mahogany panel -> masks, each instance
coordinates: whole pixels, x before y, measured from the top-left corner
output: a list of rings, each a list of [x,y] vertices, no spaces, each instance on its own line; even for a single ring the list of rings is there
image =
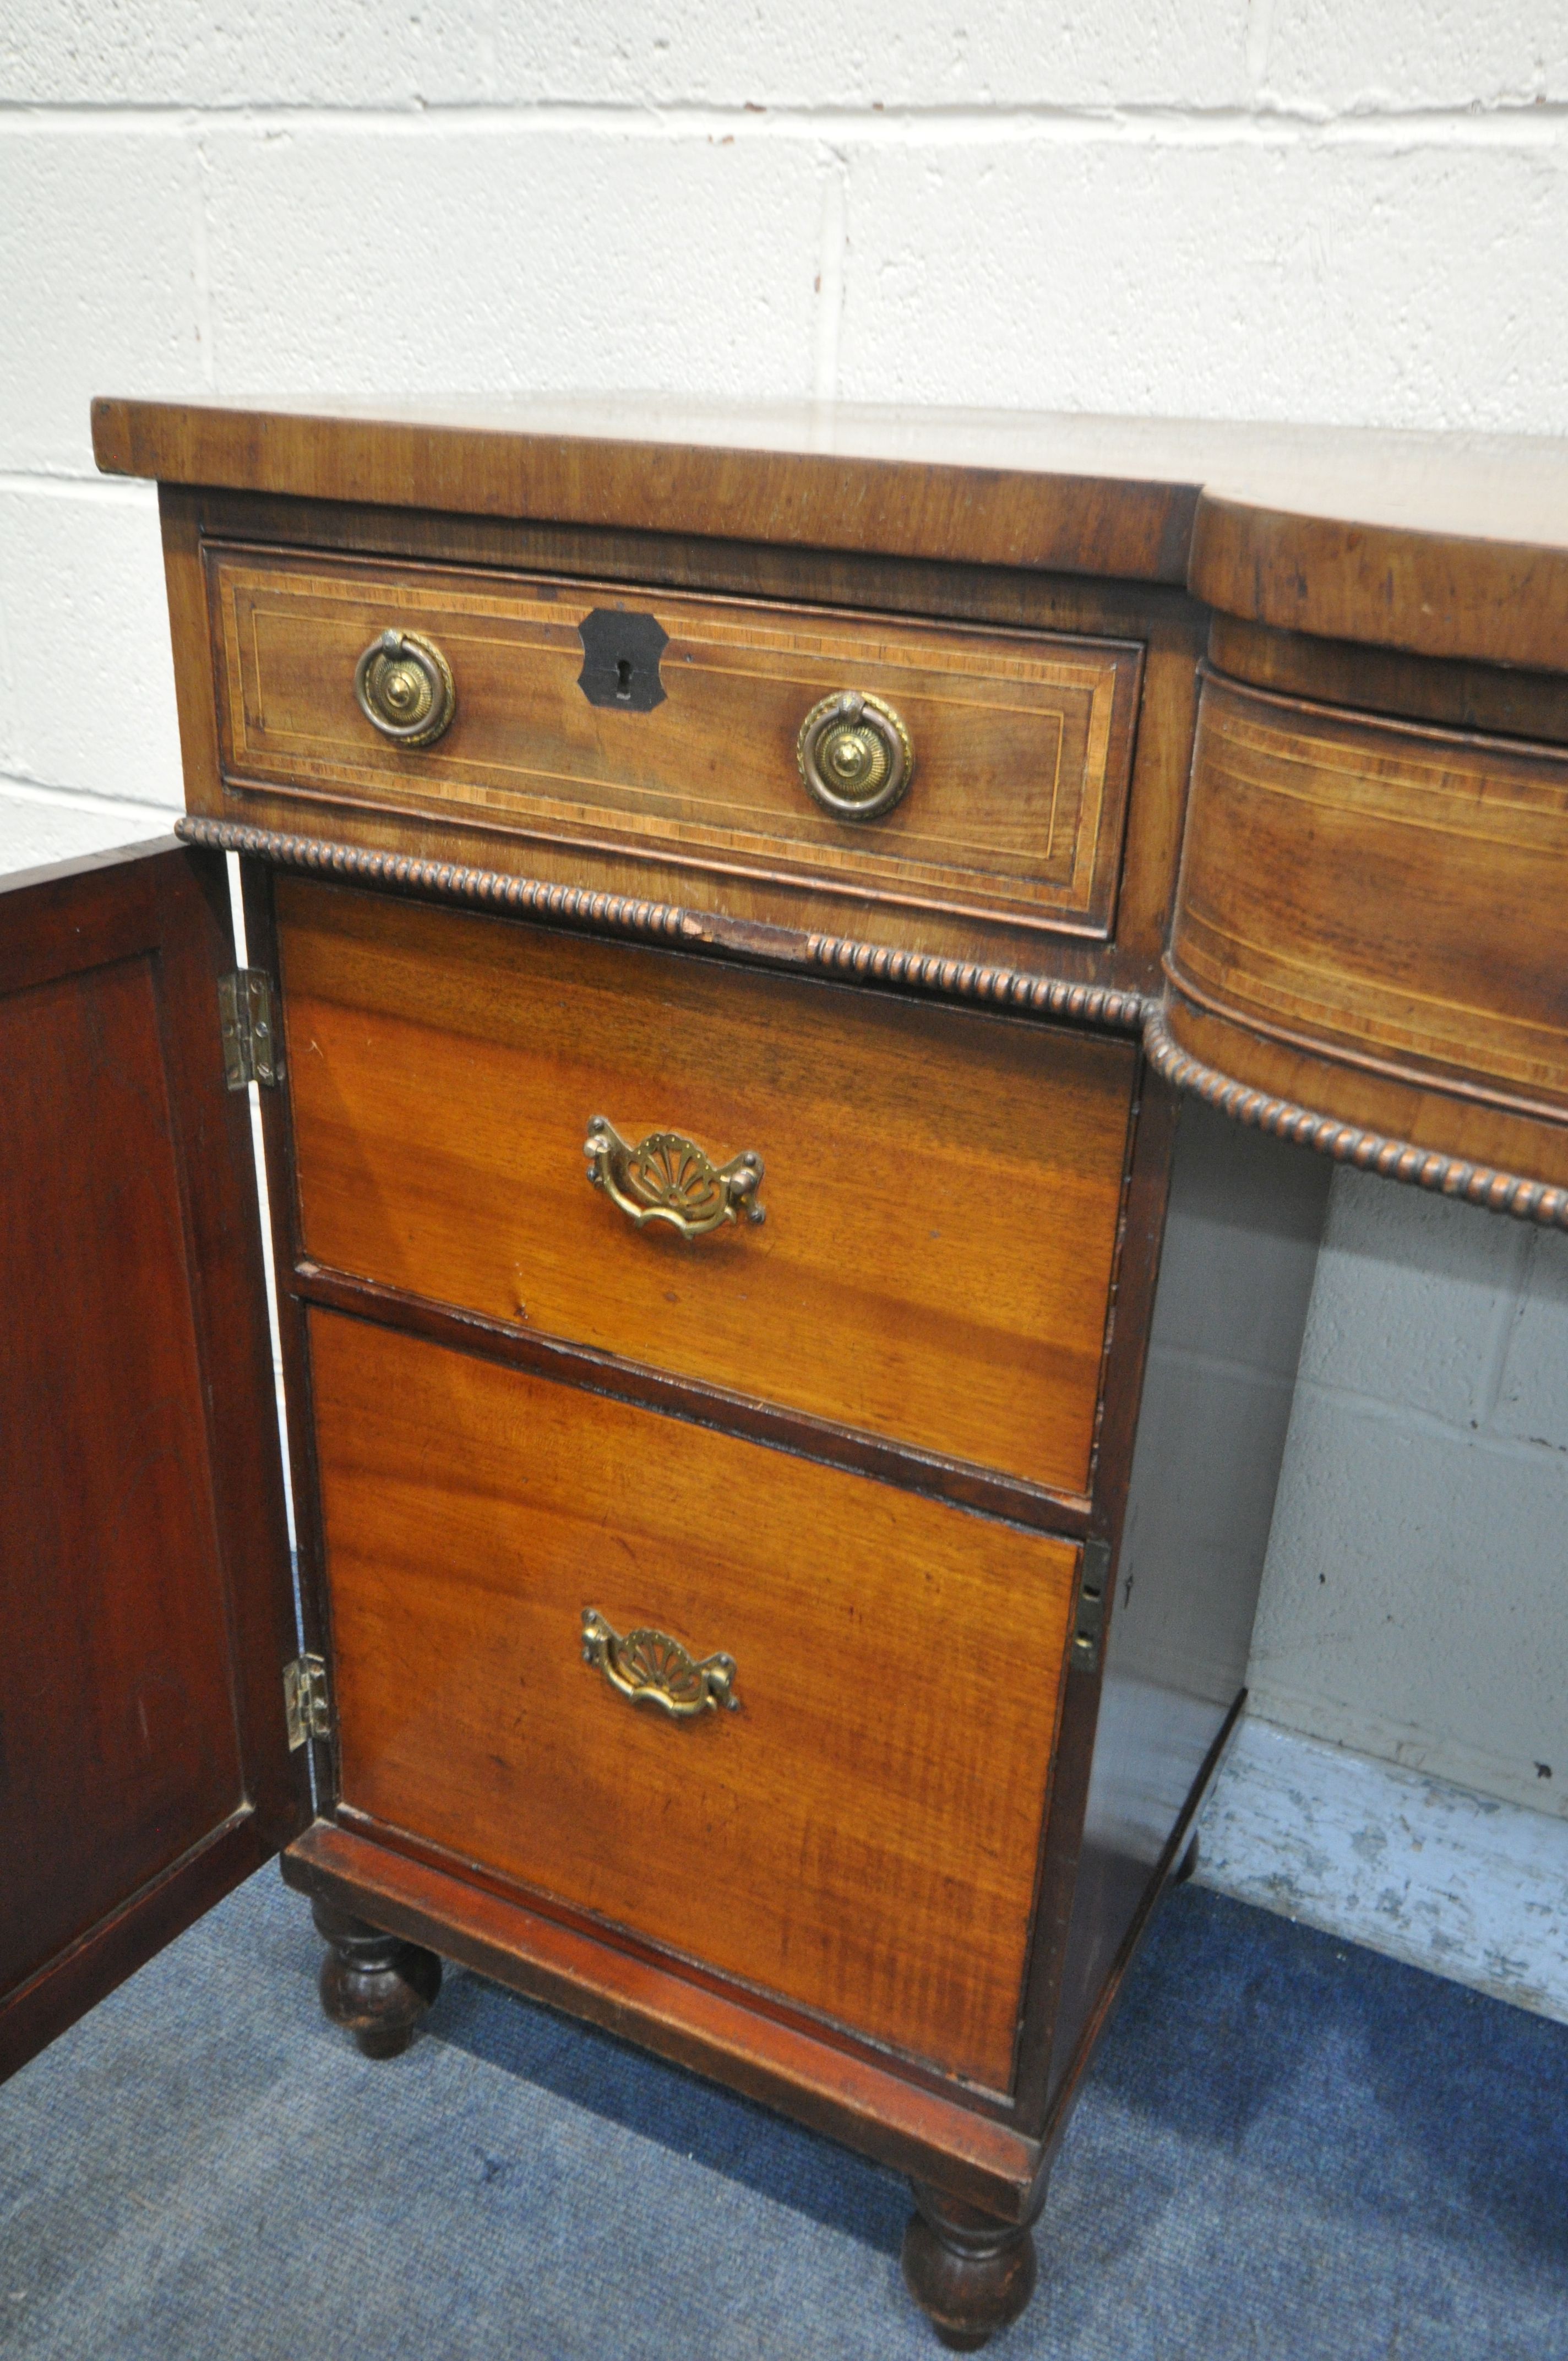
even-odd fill
[[[303,1259],[297,1261],[283,1301],[297,1310],[307,1302],[386,1322],[406,1331],[539,1374],[758,1440],[1022,1523],[1076,1538],[1089,1531],[1092,1507],[1087,1496],[1064,1494],[796,1411],[729,1389],[720,1389],[427,1300],[418,1295],[341,1274]]]
[[[304,1817],[303,1780],[286,1754],[280,1670],[294,1646],[247,1106],[225,1091],[215,997],[227,886],[214,857],[161,847],[5,883],[0,944],[0,1067],[5,1074],[5,1155],[0,1160],[0,1294],[7,1343],[0,1365],[0,1623],[8,1671],[0,1751],[0,2070],[10,2070],[258,1864]]]
[[[1196,597],[1243,620],[1332,640],[1368,642],[1438,658],[1563,671],[1568,640],[1568,491],[1559,444],[1497,439],[1501,461],[1466,471],[1464,438],[1392,437],[1426,460],[1430,491],[1403,502],[1358,485],[1329,444],[1313,500],[1303,486],[1280,486],[1283,498],[1251,499],[1211,484],[1196,511],[1189,582]],[[1310,504],[1329,512],[1301,513]]]
[[[94,456],[104,469],[261,494],[582,524],[1181,584],[1220,609],[1279,627],[1453,658],[1562,669],[1568,635],[1568,465],[1552,439],[845,404],[719,405],[645,394],[620,398],[488,398],[361,407],[321,402],[300,412],[107,400],[93,403]]]
[[[502,1876],[992,2091],[1009,2086],[1078,1554],[1077,1546],[328,1312],[309,1314],[345,1806],[449,1849]],[[582,1656],[581,1617],[592,1607],[620,1633],[652,1627],[702,1658],[719,1651],[734,1659],[737,1705],[682,1723],[623,1697]]]
[[[244,1803],[224,1661],[225,1646],[189,1268],[151,957],[144,954],[9,995],[0,1006],[0,1061],[7,1077],[6,1218],[0,1224],[0,1294],[10,1307],[5,1356],[8,1532],[7,1658],[27,1675],[10,1684],[5,1735],[14,1786],[4,1818],[5,1890],[29,1895],[27,1911],[0,1915],[0,1980],[16,1983]],[[62,1751],[49,1733],[70,1727],[71,1742]],[[157,1317],[172,1296],[176,1318]]]
[[[1352,716],[1209,679],[1203,691],[1168,972],[1187,998],[1301,1049],[1343,1056],[1407,1082],[1429,1078],[1526,1113],[1568,1114],[1568,761],[1540,748]]]
[[[418,414],[352,414],[323,401],[305,413],[100,398],[93,402],[93,452],[100,468],[175,484],[454,512],[688,533],[810,548],[915,555],[1179,584],[1184,576],[1197,485],[1170,468],[1197,455],[1174,451],[1143,422],[810,405],[703,405],[644,395],[612,404],[575,395],[564,401],[424,405]],[[1236,429],[1207,430],[1212,452],[1234,444]]]
[[[1141,651],[1113,642],[934,629],[894,619],[692,598],[666,589],[306,557],[217,546],[207,549],[225,778],[308,790],[315,799],[439,815],[445,808],[530,836],[676,856],[704,869],[817,879],[876,900],[1060,922],[1107,934],[1120,853]],[[847,822],[820,808],[801,783],[795,741],[809,710],[848,689],[881,697],[899,713],[916,745],[915,776],[895,807],[873,822]],[[360,653],[393,626],[432,637],[454,670],[456,715],[434,743],[412,748],[388,741],[359,710],[353,686]],[[626,663],[625,709],[585,694],[585,627],[595,614],[632,615],[661,653]]]
[[[304,1251],[313,1262],[1075,1494],[1088,1488],[1136,1049],[1133,1045],[400,902],[285,876],[276,888]],[[584,1138],[599,1115],[632,1143],[659,1129],[693,1137],[717,1163],[751,1149],[763,1158],[763,1223],[744,1220],[689,1242],[659,1224],[637,1230],[605,1193],[585,1186]]]
[[[773,876],[753,879],[652,858],[598,850],[583,839],[559,848],[447,807],[439,824],[283,790],[224,785],[220,776],[203,543],[215,541],[373,557],[381,567],[440,563],[595,580],[795,605],[844,608],[952,624],[1135,643],[1143,649],[1143,679],[1113,939],[1057,930],[1048,937],[1052,974],[1064,981],[1145,990],[1157,980],[1175,872],[1207,614],[1181,592],[1107,579],[688,537],[163,488],[160,492],[189,811],[366,847],[390,845],[430,861],[487,866],[581,887],[722,907],[729,916],[900,945],[939,959],[1036,961],[1042,945],[1035,925],[917,908]]]
[[[1146,1069],[1140,1073],[1133,1146],[1124,1193],[1113,1321],[1088,1532],[1110,1552],[1102,1584],[1105,1615],[1114,1615],[1113,1589],[1144,1382],[1150,1325],[1181,1101]],[[1084,1845],[1086,1806],[1097,1739],[1105,1654],[1103,1639],[1094,1654],[1070,1653],[1058,1737],[1053,1808],[1046,1831],[1015,2093],[1019,2123],[1038,2134],[1046,2119],[1051,2051]]]
[[[1208,657],[1213,672],[1255,687],[1335,707],[1470,731],[1554,743],[1568,742],[1568,675],[1509,666],[1444,660],[1268,628],[1215,613],[1208,635]]]

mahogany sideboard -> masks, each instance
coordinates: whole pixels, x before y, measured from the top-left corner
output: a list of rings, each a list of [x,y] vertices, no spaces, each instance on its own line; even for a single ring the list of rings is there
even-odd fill
[[[405,2047],[450,1958],[749,2093],[910,2175],[905,2278],[948,2345],[972,2348],[1027,2302],[1047,2179],[1077,2087],[1234,1724],[1328,1176],[1336,1159],[1537,1222],[1568,1224],[1568,469],[1552,445],[1042,418],[567,404],[358,415],[104,401],[93,412],[100,466],[159,480],[188,811],[172,841],[7,881],[1,904],[5,1699],[0,1755],[0,2064],[14,2069],[271,1854],[316,1909],[326,2010],[378,2058]],[[292,1587],[250,1119],[260,1103],[300,1561]],[[225,853],[241,856],[247,950],[232,945]]]

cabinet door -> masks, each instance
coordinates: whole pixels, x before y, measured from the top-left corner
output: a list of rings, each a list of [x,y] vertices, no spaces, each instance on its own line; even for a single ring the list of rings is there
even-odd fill
[[[310,1816],[305,1752],[289,1752],[281,1670],[297,1652],[247,1093],[225,1088],[216,979],[233,961],[222,859],[165,843],[0,883],[0,2075],[17,2067],[280,1848]]]

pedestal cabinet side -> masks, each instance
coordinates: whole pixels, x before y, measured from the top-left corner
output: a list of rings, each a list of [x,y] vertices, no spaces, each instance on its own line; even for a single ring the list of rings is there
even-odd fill
[[[1104,1667],[1050,2063],[1047,2142],[1055,2136],[1154,1904],[1178,1864],[1243,1702],[1251,1636],[1323,1221],[1331,1167],[1277,1141],[1238,1128],[1199,1102],[1181,1101],[1121,1543],[1105,1607]]]

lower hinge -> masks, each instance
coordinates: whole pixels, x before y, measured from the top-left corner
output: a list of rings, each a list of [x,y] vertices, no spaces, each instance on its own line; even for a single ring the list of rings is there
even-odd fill
[[[1075,1666],[1091,1672],[1100,1662],[1111,1554],[1109,1542],[1091,1539],[1083,1543],[1074,1631],[1071,1646],[1071,1661]]]
[[[325,1663],[321,1656],[306,1653],[283,1666],[284,1695],[290,1752],[297,1751],[311,1740],[330,1739],[332,1729]]]
[[[277,1038],[271,982],[264,971],[246,967],[219,977],[218,992],[225,1082],[230,1091],[243,1090],[252,1081],[268,1087],[278,1085],[282,1074],[281,1049]]]

